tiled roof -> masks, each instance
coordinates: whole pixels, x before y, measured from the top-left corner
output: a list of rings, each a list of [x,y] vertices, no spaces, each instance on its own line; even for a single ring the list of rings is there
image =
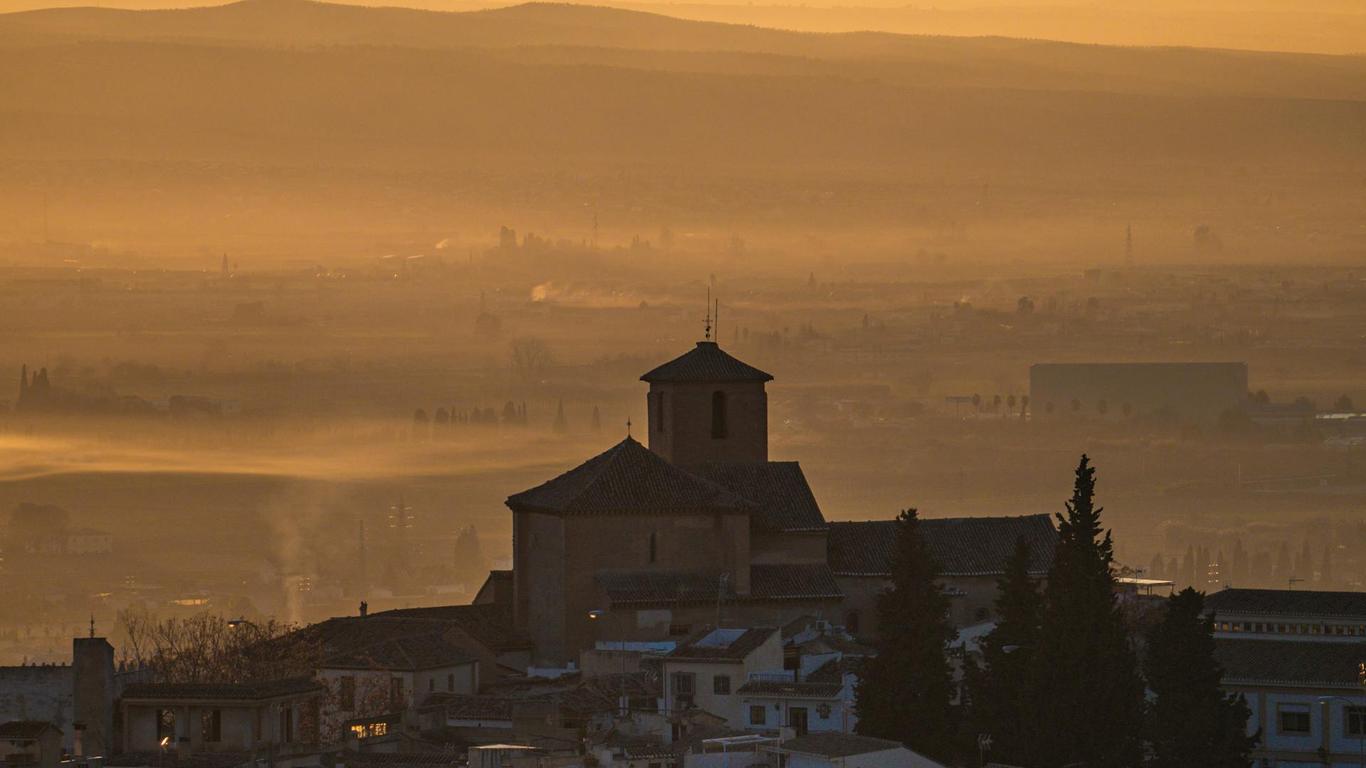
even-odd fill
[[[531,646],[530,640],[514,627],[512,619],[506,607],[493,604],[471,604],[414,608],[395,609],[372,614],[364,619],[357,617],[343,620],[357,623],[378,621],[409,622],[406,628],[395,626],[392,632],[383,632],[387,635],[398,635],[419,632],[415,623],[422,621],[444,623],[458,628],[492,651],[498,652],[527,649]]]
[[[748,598],[761,600],[780,599],[842,599],[844,595],[837,583],[830,568],[824,564],[756,564],[751,566],[751,592]]]
[[[750,680],[738,689],[738,693],[759,696],[772,696],[828,699],[838,697],[843,688],[843,684],[818,681],[787,681]]]
[[[775,628],[716,629],[706,628],[685,640],[666,656],[666,661],[741,661],[779,631]]]
[[[0,724],[0,739],[36,739],[45,731],[49,729],[60,731],[56,726],[46,721],[28,720],[16,720]]]
[[[235,683],[137,683],[126,686],[122,694],[124,699],[181,700],[209,700],[216,699],[257,701],[284,696],[308,694],[323,691],[324,687],[314,679],[306,677],[297,677],[278,680]]]
[[[898,742],[865,736],[835,732],[808,733],[808,734],[783,742],[780,749],[785,752],[793,752],[833,758],[847,757],[902,748],[902,744]]]
[[[726,488],[758,508],[757,520],[769,529],[781,531],[825,531],[827,524],[799,464],[795,462],[767,462],[761,463],[708,464],[688,468],[693,472],[716,484]]]
[[[321,666],[325,668],[343,669],[406,670],[413,671],[455,666],[473,662],[474,658],[467,650],[445,639],[439,630],[420,635],[406,635],[390,638],[373,645],[348,650],[325,659]]]
[[[447,717],[452,719],[473,720],[512,720],[513,700],[507,697],[483,695],[467,695],[443,693],[431,695],[427,704],[443,708]]]
[[[695,348],[674,359],[655,368],[640,377],[642,381],[653,383],[658,382],[672,383],[677,382],[739,382],[743,381],[764,382],[771,381],[774,376],[740,361],[722,350],[715,341],[699,341]]]
[[[863,659],[850,656],[846,656],[841,658],[831,659],[808,674],[806,678],[808,682],[835,683],[842,684],[846,673],[857,674],[863,663]]]
[[[255,651],[260,654],[280,658],[297,658],[317,669],[327,660],[365,652],[397,638],[439,636],[446,642],[466,649],[472,657],[489,654],[523,650],[530,647],[529,639],[513,627],[506,607],[489,604],[400,609],[372,614],[366,617],[337,617],[303,627],[282,637],[264,642]]]
[[[628,673],[595,676],[585,679],[573,689],[560,696],[558,703],[565,711],[579,715],[616,712],[623,690],[628,699],[657,698],[661,693],[658,680],[643,672]]]
[[[724,488],[676,467],[628,436],[615,446],[548,482],[509,497],[506,504],[515,511],[536,511],[560,514],[637,514],[695,512],[742,512],[751,510],[752,505]]]
[[[1216,638],[1215,657],[1225,670],[1224,684],[1275,685],[1358,688],[1358,666],[1366,657],[1366,643]]]
[[[598,580],[613,605],[688,603],[693,602],[715,602],[719,597],[727,602],[757,600],[809,600],[840,599],[844,596],[827,565],[818,564],[771,564],[750,566],[750,594],[737,596],[733,579],[726,579],[723,593],[719,593],[722,587],[721,573],[713,571],[675,571],[653,570],[610,571],[599,573]]]
[[[642,672],[602,675],[584,679],[565,679],[532,683],[520,690],[510,685],[499,686],[494,694],[468,695],[445,693],[433,693],[427,697],[423,708],[443,710],[448,718],[474,720],[512,720],[517,714],[544,713],[547,705],[552,709],[572,714],[585,715],[615,711],[622,690],[630,698],[657,698],[660,692],[658,680]]]
[[[602,573],[597,577],[613,605],[675,603],[717,600],[720,587],[720,574],[716,572],[689,571],[634,570]],[[734,600],[733,585],[728,582],[723,597],[728,600]]]
[[[1326,591],[1230,588],[1211,593],[1205,597],[1205,608],[1216,615],[1227,614],[1254,614],[1270,616],[1326,616],[1357,619],[1366,619],[1366,593]]]
[[[1020,537],[1025,539],[1031,550],[1031,573],[1045,574],[1052,565],[1058,535],[1049,515],[1030,515],[1017,517],[933,518],[920,519],[920,528],[929,551],[944,576],[992,575],[1002,573]],[[891,573],[891,561],[895,551],[897,522],[893,520],[831,523],[828,541],[829,562],[832,570],[839,575],[864,576],[885,576]]]

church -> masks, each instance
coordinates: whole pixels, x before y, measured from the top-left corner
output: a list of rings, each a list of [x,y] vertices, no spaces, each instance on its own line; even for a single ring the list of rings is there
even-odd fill
[[[534,666],[565,667],[601,640],[639,643],[680,641],[705,626],[780,626],[804,616],[839,625],[873,625],[869,595],[885,584],[887,565],[864,562],[879,553],[854,550],[870,537],[849,529],[878,524],[844,523],[833,552],[831,531],[798,463],[769,460],[767,383],[774,377],[731,356],[713,340],[704,340],[688,352],[640,376],[649,385],[647,446],[630,437],[557,477],[506,499],[513,516],[513,572],[494,573],[475,602],[498,602],[511,611],[516,627],[532,640]],[[1019,533],[1041,539],[1038,568],[1046,572],[1056,534],[1045,516],[998,519],[994,538],[1004,541],[984,557],[1002,566]],[[994,595],[996,567],[976,569],[987,578],[980,591]],[[968,542],[959,544],[979,560],[985,556]]]

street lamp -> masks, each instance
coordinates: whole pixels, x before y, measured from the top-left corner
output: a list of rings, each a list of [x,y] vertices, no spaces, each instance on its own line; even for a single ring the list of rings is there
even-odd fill
[[[1359,750],[1359,768],[1366,768],[1366,727],[1366,723],[1359,722],[1358,734]],[[1333,701],[1341,701],[1348,707],[1360,708],[1362,705],[1357,702],[1342,696],[1321,696],[1316,700],[1321,704],[1327,704]],[[1346,735],[1349,713],[1344,708],[1344,735]],[[1326,726],[1329,731],[1331,745],[1331,722],[1326,722]]]

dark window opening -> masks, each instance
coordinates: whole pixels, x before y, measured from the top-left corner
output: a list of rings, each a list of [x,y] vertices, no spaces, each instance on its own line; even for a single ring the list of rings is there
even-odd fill
[[[402,677],[391,677],[390,697],[391,705],[394,709],[400,709],[404,708],[404,681]]]
[[[656,396],[656,417],[657,431],[661,432],[665,432],[665,412],[666,408],[665,401],[665,393],[659,392]]]
[[[711,435],[713,439],[724,439],[727,435],[727,406],[725,393],[721,391],[715,391],[712,395],[712,420]]]
[[[1279,710],[1280,733],[1291,733],[1306,734],[1311,732],[1311,718],[1307,707],[1303,708],[1285,709]]]
[[[846,614],[845,621],[845,629],[851,634],[857,635],[860,631],[860,616],[858,611],[850,611]]]
[[[355,703],[356,681],[354,676],[347,675],[340,678],[338,695],[339,703],[339,708],[344,711],[351,711],[355,709]]]
[[[762,726],[766,724],[766,708],[761,705],[752,705],[750,708],[750,715],[749,720],[751,725]]]
[[[1344,711],[1344,729],[1347,736],[1359,738],[1366,735],[1366,706],[1347,706]]]
[[[648,540],[648,562],[652,564],[656,563],[657,559],[657,534],[654,532],[650,532]]]
[[[731,681],[729,675],[717,675],[713,677],[713,691],[714,695],[729,695],[731,690]]]
[[[447,681],[447,687],[449,692],[454,692],[455,686],[455,675],[452,673],[448,674]]]
[[[201,737],[203,742],[208,743],[217,743],[222,740],[221,736],[222,714],[220,709],[212,709],[201,712]]]
[[[293,712],[292,708],[286,706],[280,710],[280,718],[279,739],[280,743],[289,743],[294,741],[294,725]]]

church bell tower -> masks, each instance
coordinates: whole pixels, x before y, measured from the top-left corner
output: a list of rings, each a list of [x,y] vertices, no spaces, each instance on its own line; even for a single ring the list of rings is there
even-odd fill
[[[676,465],[687,467],[711,463],[761,463],[768,462],[766,382],[773,380],[771,375],[739,360],[720,349],[717,341],[705,340],[697,343],[695,348],[643,375],[641,379],[650,385],[648,396],[648,443],[650,450]]]

